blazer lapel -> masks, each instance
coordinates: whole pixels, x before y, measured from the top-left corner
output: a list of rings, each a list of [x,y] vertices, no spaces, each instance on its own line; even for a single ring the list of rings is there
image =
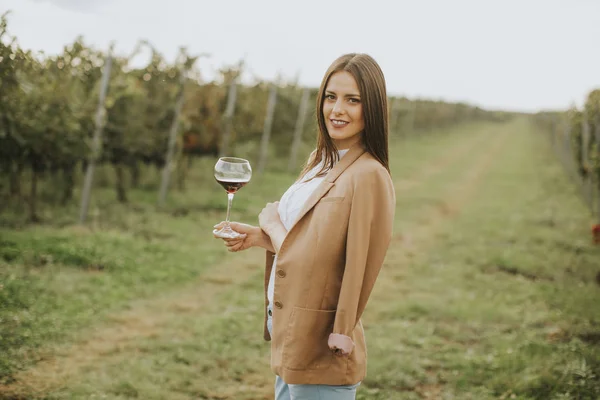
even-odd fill
[[[349,149],[349,150],[327,174],[322,182],[317,187],[306,201],[293,224],[288,232],[292,230],[296,225],[318,202],[334,185],[336,180],[341,174],[345,170],[361,156],[365,151],[361,144],[357,143]]]

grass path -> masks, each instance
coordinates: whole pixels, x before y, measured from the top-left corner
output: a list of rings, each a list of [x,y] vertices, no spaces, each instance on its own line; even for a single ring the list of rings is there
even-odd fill
[[[508,124],[480,126],[476,131],[456,132],[429,142],[396,143],[391,150],[399,159],[392,164],[398,199],[395,236],[364,318],[370,353],[369,375],[359,390],[359,399],[485,399],[500,398],[553,399],[536,395],[536,383],[555,376],[554,366],[576,360],[567,350],[575,345],[593,370],[599,352],[580,339],[596,332],[594,313],[580,309],[600,299],[594,283],[586,280],[594,271],[592,260],[599,260],[600,252],[584,243],[586,215],[557,164],[537,175],[529,170],[551,160],[532,150],[541,143],[524,120]],[[262,340],[262,251],[233,254],[206,270],[199,279],[176,289],[131,302],[125,310],[110,314],[106,321],[84,329],[73,344],[49,348],[45,360],[16,376],[16,383],[0,388],[0,398],[38,398],[251,399],[272,399],[272,377],[268,367],[268,346]],[[546,197],[557,185],[563,189],[554,200]],[[580,290],[576,296],[565,296],[561,291],[574,289]],[[524,239],[514,233],[526,230],[531,237]],[[553,277],[538,282],[524,276]],[[541,360],[541,366],[532,366],[528,358]],[[565,259],[575,272],[565,273]],[[567,200],[570,211],[558,206]],[[566,379],[556,393],[570,385]],[[565,318],[565,310],[578,310]],[[556,250],[556,243],[563,243],[562,251]],[[549,229],[558,225],[564,232]],[[542,224],[550,218],[553,226]],[[533,229],[530,218],[537,221]]]
[[[174,318],[188,317],[201,318],[221,290],[240,285],[256,274],[257,266],[262,265],[263,255],[256,250],[242,255],[235,254],[220,264],[211,269],[189,288],[154,298],[138,301],[131,305],[129,310],[108,317],[113,323],[86,334],[82,340],[75,344],[52,350],[48,360],[41,362],[18,377],[17,391],[27,393],[34,391],[41,394],[46,393],[54,388],[67,385],[70,378],[87,367],[116,354],[120,357],[131,349],[135,350],[141,338],[154,337],[171,325]],[[404,186],[417,185],[426,177],[431,177],[453,162],[463,157],[477,145],[480,145],[489,138],[487,134],[476,134],[466,140],[460,140],[450,146],[450,151],[437,147],[432,148],[443,150],[439,155],[434,152],[435,160],[422,159],[422,167],[400,181],[399,184]],[[24,382],[26,387],[20,387]]]

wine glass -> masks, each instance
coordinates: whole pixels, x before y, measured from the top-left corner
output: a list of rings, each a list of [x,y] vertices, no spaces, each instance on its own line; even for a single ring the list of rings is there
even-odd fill
[[[228,197],[227,217],[224,226],[219,230],[212,231],[217,237],[224,238],[235,239],[241,237],[241,234],[232,230],[230,226],[230,210],[235,193],[249,182],[252,174],[252,170],[249,162],[244,159],[232,157],[222,157],[216,162],[214,170],[214,175],[217,182],[227,191]]]

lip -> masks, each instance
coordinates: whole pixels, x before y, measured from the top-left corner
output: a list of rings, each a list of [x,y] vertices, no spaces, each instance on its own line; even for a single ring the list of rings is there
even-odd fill
[[[331,125],[335,128],[342,128],[346,127],[349,123],[349,121],[346,121],[338,119],[329,119]],[[336,121],[344,122],[344,124],[342,125],[337,125],[333,122]]]

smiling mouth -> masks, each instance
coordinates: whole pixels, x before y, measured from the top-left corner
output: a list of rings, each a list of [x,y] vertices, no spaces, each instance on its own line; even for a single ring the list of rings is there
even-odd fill
[[[331,122],[333,126],[337,127],[341,127],[345,126],[350,123],[346,121],[330,119],[330,123]]]

